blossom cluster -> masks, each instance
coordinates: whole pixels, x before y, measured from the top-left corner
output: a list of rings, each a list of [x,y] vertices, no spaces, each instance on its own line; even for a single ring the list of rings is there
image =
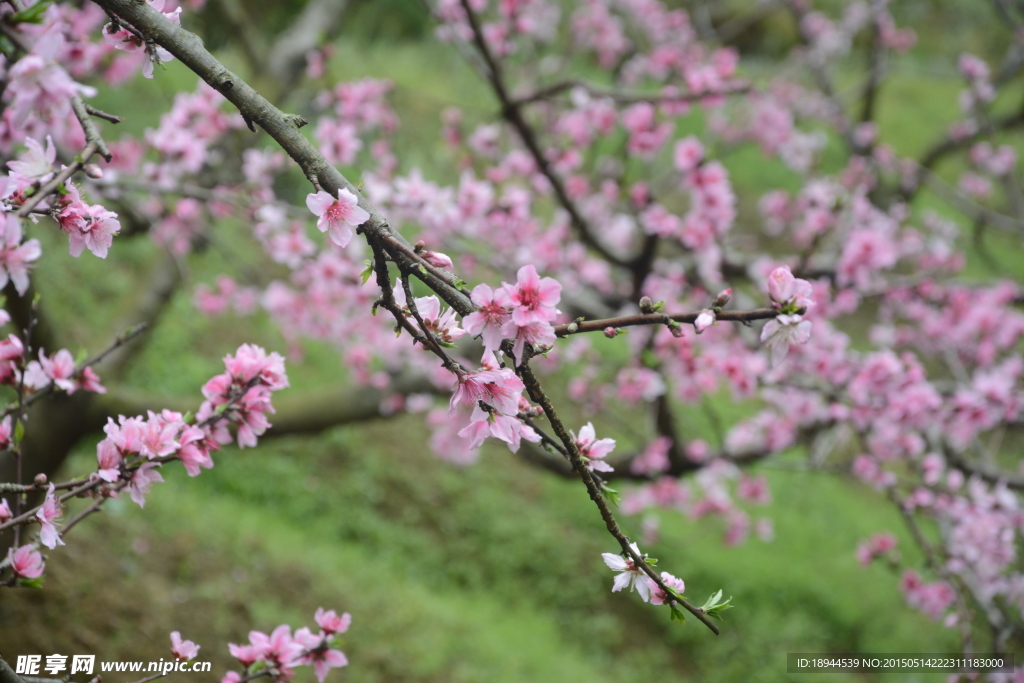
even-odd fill
[[[87,492],[98,501],[117,496],[126,489],[132,501],[143,507],[153,484],[164,481],[158,469],[170,461],[180,461],[190,476],[197,476],[203,468],[213,468],[211,453],[233,440],[228,427],[235,426],[239,447],[255,446],[258,437],[270,426],[265,414],[272,413],[271,393],[288,386],[283,357],[248,343],[224,358],[226,372],[211,378],[203,388],[204,401],[194,418],[168,409],[157,413],[150,411],[147,416],[110,418],[104,428],[105,438],[97,444],[97,470],[87,478],[61,486],[74,492],[58,496],[56,484],[50,483],[44,500],[31,516],[15,521],[9,501],[0,499],[0,530],[18,524],[39,523],[39,544],[51,549],[64,544],[58,524],[63,515],[64,501],[74,494]],[[71,360],[67,351],[61,351],[52,361],[41,354],[42,363],[26,369],[26,382],[31,374],[54,378],[48,380],[70,392],[79,386],[96,391],[95,376],[81,373],[73,384],[63,360]],[[16,580],[35,580],[41,576],[45,565],[41,555],[31,543],[9,550],[8,561]],[[11,418],[7,417],[0,426],[0,438],[8,448],[12,438]]]
[[[294,677],[296,667],[311,666],[319,682],[323,683],[329,669],[345,667],[349,663],[344,653],[337,649],[340,642],[340,634],[345,633],[351,624],[351,616],[347,613],[339,615],[333,610],[328,611],[318,608],[314,617],[320,631],[315,632],[304,626],[293,633],[289,625],[278,626],[269,635],[258,631],[250,631],[249,643],[243,645],[229,644],[229,651],[242,667],[242,672],[230,671],[221,679],[221,683],[238,683],[255,674],[266,672],[277,682],[289,681]]]
[[[49,356],[44,349],[38,349],[38,360],[28,361],[25,356],[25,347],[21,338],[14,334],[9,334],[6,339],[0,339],[0,385],[21,386],[33,392],[38,392],[52,387],[63,391],[70,395],[79,390],[101,393],[107,392],[94,370],[88,365],[79,368],[69,350],[62,349]],[[8,416],[0,433],[0,447],[7,448],[10,444],[10,417]],[[11,318],[6,310],[0,309],[0,326],[7,324]]]
[[[602,557],[606,565],[614,571],[619,572],[613,583],[612,592],[617,592],[628,587],[631,591],[635,590],[643,601],[656,605],[660,605],[672,603],[682,597],[685,590],[685,582],[667,572],[662,572],[660,576],[662,581],[674,594],[667,594],[654,579],[645,574],[633,558],[627,552],[620,555],[609,553],[603,553]],[[636,543],[631,543],[630,547],[637,557],[647,559],[645,554],[641,554]]]
[[[560,300],[562,287],[557,281],[549,277],[540,278],[534,265],[525,265],[518,270],[516,284],[503,283],[502,287],[495,290],[485,284],[477,285],[470,296],[478,310],[464,318],[463,325],[468,333],[481,336],[486,353],[498,351],[504,339],[513,340],[512,355],[520,362],[524,361],[524,344],[544,347],[552,345],[556,339],[551,323],[560,314],[556,306]]]

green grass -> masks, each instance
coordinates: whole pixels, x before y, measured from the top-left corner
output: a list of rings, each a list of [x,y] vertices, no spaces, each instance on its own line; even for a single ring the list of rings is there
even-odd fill
[[[395,424],[337,430],[319,438],[272,441],[251,452],[229,449],[217,457],[217,467],[192,480],[172,466],[143,511],[125,500],[75,533],[71,550],[51,553],[53,591],[8,593],[0,607],[0,624],[28,623],[72,604],[43,644],[34,629],[0,629],[6,651],[72,651],[81,632],[102,639],[101,658],[161,657],[167,630],[178,629],[204,646],[203,656],[229,667],[223,642],[238,642],[250,628],[267,630],[279,623],[308,624],[316,606],[348,610],[355,620],[345,648],[352,663],[343,680],[462,681],[641,681],[653,676],[715,681],[783,679],[786,651],[941,651],[951,647],[949,632],[904,607],[893,575],[880,568],[860,569],[851,553],[859,539],[874,531],[900,528],[895,512],[872,503],[875,494],[822,474],[767,469],[776,502],[762,511],[776,522],[777,540],[724,548],[715,523],[694,524],[664,513],[661,541],[645,549],[687,581],[687,593],[697,602],[721,587],[736,600],[717,639],[692,619],[685,626],[670,622],[666,610],[642,604],[635,595],[609,593],[612,576],[599,555],[614,549],[580,483],[555,479],[526,466],[501,449],[488,449],[481,464],[462,471],[437,462],[427,452],[393,447],[396,432],[415,444],[423,435],[414,417]],[[88,469],[93,452],[86,446],[69,468]],[[636,533],[635,520],[625,520],[628,532]],[[147,638],[137,636],[141,619]]]

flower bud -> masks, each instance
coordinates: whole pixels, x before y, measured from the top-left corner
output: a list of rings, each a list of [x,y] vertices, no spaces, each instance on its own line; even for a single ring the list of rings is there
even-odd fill
[[[712,308],[721,308],[728,304],[732,295],[732,289],[728,288],[718,293],[713,302]]]
[[[451,270],[454,268],[452,260],[444,253],[428,250],[423,250],[421,253],[422,258],[428,263],[438,268],[447,270]]]
[[[608,338],[614,338],[618,335],[618,330],[613,327],[608,327],[604,329],[604,335]]]
[[[100,179],[104,177],[103,171],[98,165],[94,164],[86,164],[83,169],[88,177],[95,179]]]
[[[714,324],[716,317],[714,311],[710,309],[703,309],[694,322],[694,326],[697,333],[700,334],[709,327]]]
[[[48,483],[48,479],[46,473],[39,473],[34,477],[34,482],[35,486],[40,487],[45,487]]]
[[[654,312],[654,304],[652,300],[649,296],[643,296],[639,302],[639,307],[643,313],[650,313]]]

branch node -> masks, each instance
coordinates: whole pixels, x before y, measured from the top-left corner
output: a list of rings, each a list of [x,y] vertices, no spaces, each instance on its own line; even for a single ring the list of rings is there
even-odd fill
[[[284,117],[286,121],[297,128],[301,128],[310,123],[305,117],[295,114],[285,114]]]

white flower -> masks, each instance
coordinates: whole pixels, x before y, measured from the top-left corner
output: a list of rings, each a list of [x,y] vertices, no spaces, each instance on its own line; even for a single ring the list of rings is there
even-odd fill
[[[810,339],[812,323],[808,321],[804,321],[800,315],[780,315],[765,324],[761,334],[761,341],[767,345],[771,351],[771,361],[773,366],[778,366],[786,357],[790,344],[805,344]]]
[[[643,601],[648,603],[650,596],[650,586],[646,576],[641,569],[639,569],[631,558],[625,558],[617,554],[603,553],[602,557],[607,566],[615,571],[621,572],[614,580],[612,592],[617,592],[627,587],[635,588]],[[638,556],[642,556],[636,543],[632,543],[630,547]]]

